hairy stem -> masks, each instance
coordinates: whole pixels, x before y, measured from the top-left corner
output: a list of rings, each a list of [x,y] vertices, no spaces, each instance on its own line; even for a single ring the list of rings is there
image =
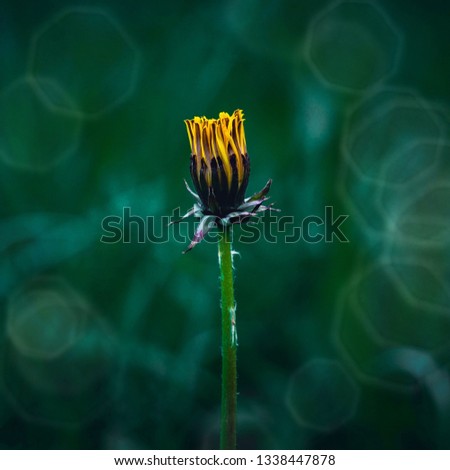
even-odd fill
[[[236,449],[236,419],[237,397],[237,380],[236,359],[237,341],[233,279],[232,256],[230,234],[230,227],[226,227],[218,244],[218,248],[221,288],[222,328],[222,391],[221,414],[221,422],[220,445],[221,449]]]

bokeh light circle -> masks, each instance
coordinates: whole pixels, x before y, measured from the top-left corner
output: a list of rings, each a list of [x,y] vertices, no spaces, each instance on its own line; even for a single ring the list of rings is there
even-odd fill
[[[29,78],[20,78],[0,94],[0,159],[7,165],[14,168],[24,170],[42,172],[48,171],[61,161],[74,153],[78,146],[81,127],[80,120],[72,117],[58,115],[52,112],[38,96]],[[58,99],[60,103],[70,106],[72,102],[69,96],[59,86],[55,81],[46,78],[41,80],[42,85]]]
[[[122,27],[105,11],[81,7],[67,9],[44,24],[35,35],[31,46],[29,73],[43,100],[56,112],[86,118],[96,118],[111,110],[126,100],[135,88],[139,65],[139,55],[136,48]],[[49,91],[44,82],[49,79],[58,84],[72,100],[70,104],[62,102]]]
[[[450,309],[448,305],[449,293],[439,271],[426,264],[421,265],[419,260],[408,259],[403,256],[392,258],[386,256],[375,263],[364,267],[355,267],[354,274],[342,290],[338,300],[335,321],[333,328],[333,340],[344,362],[361,381],[401,392],[413,392],[423,385],[429,375],[437,371],[450,350]]]
[[[401,36],[385,12],[381,10],[379,6],[368,2],[350,1],[342,1],[328,7],[317,16],[311,23],[307,37],[305,54],[308,62],[316,75],[324,85],[341,91],[352,92],[364,92],[374,87],[393,73],[399,60],[401,45]]]
[[[119,390],[122,367],[116,339],[108,324],[94,312],[85,299],[65,282],[58,278],[40,278],[27,283],[10,298],[8,312],[7,337],[2,349],[1,364],[1,385],[8,401],[21,417],[27,421],[58,427],[72,427],[81,425],[102,414],[113,401]]]
[[[290,378],[286,396],[286,405],[299,425],[320,431],[331,431],[339,427],[352,418],[357,408],[359,399],[359,387],[338,361],[319,358],[315,358],[296,371]]]
[[[37,288],[22,293],[18,293],[9,300],[7,315],[7,330],[10,340],[21,354],[30,357],[49,360],[58,356],[68,349],[75,341],[81,327],[83,311],[75,305],[60,292],[46,288]]]
[[[348,113],[341,143],[343,161],[337,189],[350,213],[357,220],[359,229],[363,232],[365,240],[382,240],[386,243],[393,238],[401,237],[406,243],[413,243],[422,237],[419,233],[407,232],[407,224],[418,224],[426,230],[430,222],[435,222],[438,217],[442,218],[436,206],[428,215],[421,213],[415,201],[440,178],[438,173],[449,174],[449,167],[445,142],[445,128],[437,110],[412,91],[388,87],[379,90],[367,96]],[[440,194],[441,208],[445,206],[442,190]]]

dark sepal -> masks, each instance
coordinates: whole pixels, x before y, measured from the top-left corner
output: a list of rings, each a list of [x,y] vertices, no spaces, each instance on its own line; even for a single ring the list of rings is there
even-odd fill
[[[265,197],[269,191],[272,183],[272,179],[269,179],[265,186],[264,187],[260,192],[256,193],[250,197],[245,199],[245,202],[250,202],[259,200],[265,198]]]

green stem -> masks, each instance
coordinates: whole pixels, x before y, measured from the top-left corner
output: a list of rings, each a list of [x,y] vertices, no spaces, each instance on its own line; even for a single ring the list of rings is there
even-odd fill
[[[231,251],[230,228],[226,227],[218,244],[221,287],[222,327],[222,392],[221,415],[221,424],[220,445],[221,449],[236,449],[236,419],[237,397],[237,384],[236,361],[237,339],[235,315],[235,305],[233,281],[232,252]]]

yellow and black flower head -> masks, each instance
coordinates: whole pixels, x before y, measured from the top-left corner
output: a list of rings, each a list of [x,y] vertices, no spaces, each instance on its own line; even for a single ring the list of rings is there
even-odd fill
[[[191,249],[204,238],[208,230],[215,226],[224,226],[236,223],[240,223],[261,212],[272,209],[271,205],[265,206],[266,196],[270,188],[271,179],[259,193],[245,199],[245,193],[248,183],[250,171],[250,161],[248,156],[244,128],[244,118],[242,110],[236,110],[231,116],[225,112],[221,112],[218,119],[208,119],[204,117],[196,117],[185,121],[191,148],[191,157],[190,170],[196,193],[192,191],[186,182],[187,189],[196,199],[194,206],[181,220],[192,215],[202,218],[191,243],[186,251]]]
[[[220,113],[219,119],[196,118],[185,121],[191,146],[191,175],[196,191],[200,198],[206,213],[220,217],[225,217],[243,203],[250,170],[250,165],[246,145],[243,122],[243,114],[241,110],[236,110],[232,116],[224,112]]]

